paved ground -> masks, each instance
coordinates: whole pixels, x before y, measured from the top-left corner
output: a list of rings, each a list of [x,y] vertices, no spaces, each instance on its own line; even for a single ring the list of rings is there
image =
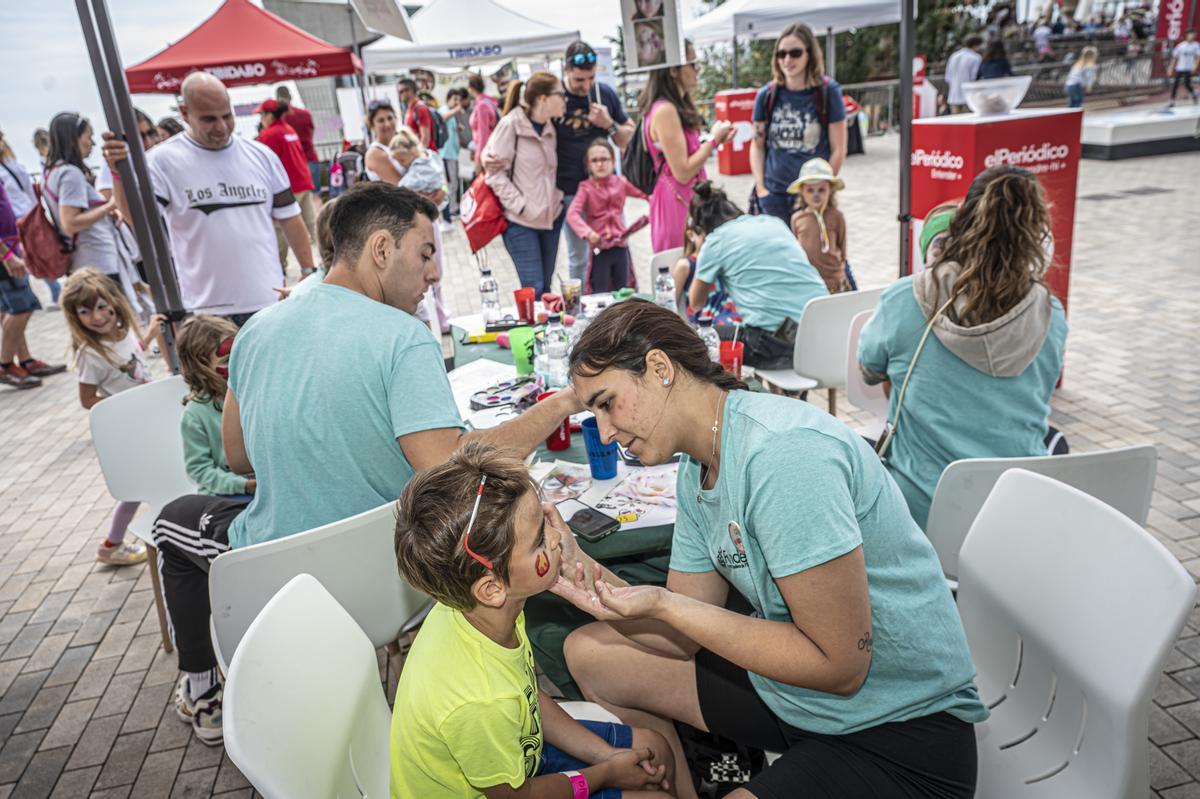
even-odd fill
[[[90,442],[86,414],[77,406],[75,381],[68,373],[30,392],[0,391],[0,426],[7,442],[0,477],[0,536],[8,545],[0,564],[0,797],[250,796],[252,790],[222,752],[190,741],[190,730],[175,719],[169,703],[176,674],[173,657],[161,652],[146,567],[115,569],[100,566],[92,559],[112,508]],[[1196,176],[1200,174],[1200,153],[1113,163],[1085,162],[1081,171],[1066,383],[1054,400],[1054,421],[1079,451],[1152,441],[1161,459],[1149,528],[1192,573],[1200,575],[1200,374],[1197,364],[1200,228],[1196,222]],[[1151,782],[1156,794],[1173,799],[1200,795],[1200,612],[1193,612],[1161,679],[1150,718]],[[842,206],[849,223],[849,253],[862,286],[880,285],[896,276],[896,139],[869,139],[870,154],[848,161]],[[475,281],[461,233],[447,236],[447,298],[458,312],[472,312],[478,303]],[[40,313],[31,323],[31,343],[40,358],[62,360],[66,354],[63,321],[53,313]],[[647,286],[649,245],[645,232],[633,241],[639,279]],[[506,291],[516,285],[511,267],[499,246],[489,253]],[[743,178],[730,181],[734,197],[744,198],[749,183]],[[630,218],[645,206],[631,202]]]

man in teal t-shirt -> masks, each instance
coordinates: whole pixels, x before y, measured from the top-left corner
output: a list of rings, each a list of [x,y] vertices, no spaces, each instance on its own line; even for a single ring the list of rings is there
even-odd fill
[[[414,472],[444,462],[466,438],[481,438],[525,456],[566,416],[582,409],[572,392],[562,392],[500,428],[465,434],[445,372],[439,343],[413,315],[427,287],[438,280],[434,229],[436,206],[410,191],[378,182],[357,186],[338,199],[330,220],[336,260],[322,284],[256,314],[238,336],[230,361],[229,391],[223,404],[223,438],[228,465],[235,473],[256,475],[257,491],[251,504],[218,497],[188,496],[167,504],[152,530],[159,550],[163,587],[184,678],[176,694],[177,711],[207,744],[221,741],[220,686],[209,634],[208,563],[223,551],[288,536],[334,522],[396,500]]]

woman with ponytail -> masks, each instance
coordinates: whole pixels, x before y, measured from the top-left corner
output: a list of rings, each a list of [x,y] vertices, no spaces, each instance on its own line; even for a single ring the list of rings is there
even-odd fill
[[[829,294],[824,281],[786,225],[771,215],[747,215],[729,200],[724,192],[708,181],[696,182],[689,209],[688,227],[704,237],[698,254],[695,276],[689,288],[689,304],[696,309],[704,307],[711,290],[719,284],[729,295],[741,315],[745,326],[741,338],[745,343],[743,362],[758,369],[782,369],[792,367],[796,326],[808,300]],[[733,336],[733,329],[723,326],[717,330],[724,337]]]
[[[928,269],[893,283],[883,294],[874,315],[860,335],[858,359],[865,378],[870,383],[890,382],[894,435],[887,456],[887,466],[906,497],[914,518],[924,528],[935,486],[947,464],[963,458],[1036,456],[1066,451],[1065,441],[1048,424],[1051,394],[1062,369],[1067,326],[1063,307],[1042,281],[1050,262],[1050,215],[1039,184],[1034,174],[1020,167],[997,166],[978,174],[953,218],[939,255]],[[897,421],[898,389],[909,378]],[[916,357],[927,326],[932,333]]]
[[[627,446],[646,465],[663,464],[682,452],[676,488],[678,508],[666,587],[628,585],[590,560],[567,534],[562,536],[563,564],[577,563],[573,577],[560,578],[553,591],[600,620],[570,634],[563,646],[569,668],[584,695],[628,721],[658,731],[672,743],[678,775],[689,773],[672,721],[679,721],[748,746],[785,754],[732,797],[808,796],[972,796],[977,772],[973,724],[988,716],[978,697],[963,629],[931,545],[908,513],[903,496],[867,443],[825,411],[783,396],[752,392],[710,360],[706,346],[677,314],[643,300],[629,300],[601,313],[570,351],[570,368],[575,394],[595,414],[602,439]],[[675,783],[679,798],[696,796],[688,779]],[[725,608],[730,598],[755,612],[746,616]]]
[[[481,156],[488,186],[493,190],[504,209],[508,224],[503,236],[505,246],[515,265],[522,287],[533,287],[537,296],[551,289],[563,216],[563,194],[556,186],[557,156],[555,127],[550,121],[565,114],[565,93],[558,78],[547,72],[536,72],[525,82],[513,81],[507,89],[502,118],[489,138]]]

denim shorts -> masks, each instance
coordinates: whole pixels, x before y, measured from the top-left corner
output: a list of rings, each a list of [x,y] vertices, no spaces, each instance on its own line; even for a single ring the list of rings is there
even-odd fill
[[[542,757],[537,776],[575,770],[579,771],[591,765],[577,759],[548,743],[544,743]],[[627,725],[583,720],[579,723],[614,747],[621,749],[632,748],[632,728]],[[590,799],[621,799],[621,790],[613,788],[607,788],[590,794]]]
[[[40,309],[42,306],[31,288],[27,277],[16,278],[10,277],[0,266],[0,272],[3,276],[0,280],[0,311],[10,314],[22,314]]]

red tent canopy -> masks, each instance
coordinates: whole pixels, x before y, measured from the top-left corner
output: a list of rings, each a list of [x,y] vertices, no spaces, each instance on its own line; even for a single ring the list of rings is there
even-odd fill
[[[301,79],[354,73],[362,71],[362,64],[352,52],[329,44],[246,0],[226,0],[215,13],[182,39],[143,62],[125,69],[131,93],[176,93],[184,78],[193,71],[202,70],[212,73],[228,86],[268,83],[292,79]]]

